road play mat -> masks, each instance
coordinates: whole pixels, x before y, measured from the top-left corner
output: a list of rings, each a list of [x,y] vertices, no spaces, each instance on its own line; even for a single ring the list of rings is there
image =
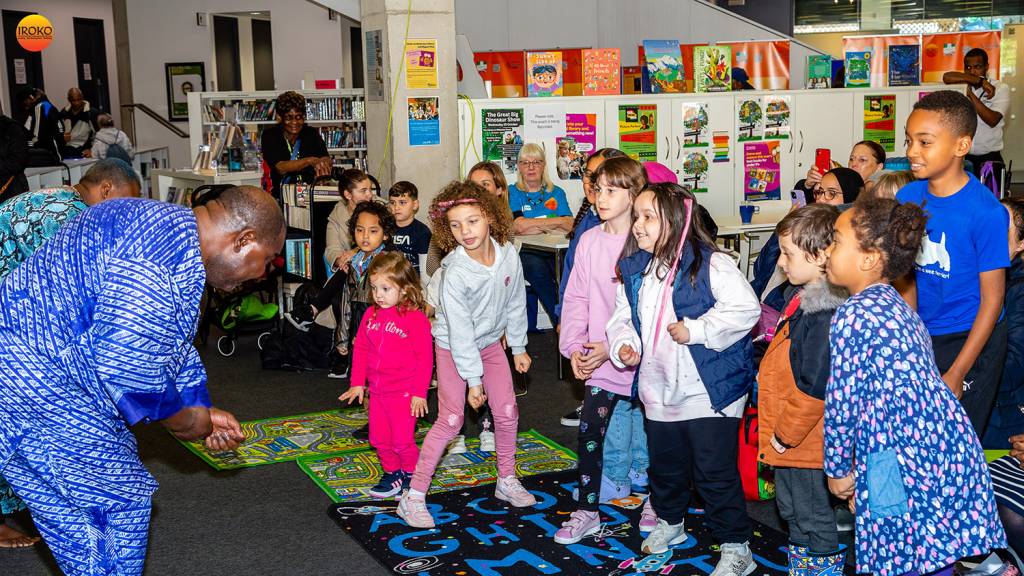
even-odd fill
[[[296,462],[333,501],[339,503],[370,499],[369,490],[378,480],[382,474],[376,452],[371,451],[349,452],[321,456],[300,458]],[[431,487],[431,494],[469,488],[485,484],[492,484],[497,480],[494,453],[480,451],[478,438],[466,439],[467,453],[448,455],[438,468]],[[533,429],[519,434],[517,440],[516,469],[520,477],[575,469],[577,464],[576,453],[543,436]]]
[[[689,538],[664,554],[644,555],[638,552],[643,539],[636,528],[643,500],[635,495],[600,507],[604,524],[597,534],[568,547],[554,543],[553,535],[576,507],[571,495],[577,476],[573,470],[525,478],[522,483],[538,498],[537,506],[518,510],[494,498],[492,486],[482,486],[427,496],[427,503],[439,526],[425,531],[408,527],[395,513],[395,501],[362,502],[333,504],[327,513],[389,571],[407,575],[465,575],[558,574],[620,576],[645,574],[704,575],[711,573],[720,555],[704,522],[703,511],[691,510],[685,520]],[[758,566],[753,576],[787,574],[787,536],[754,521],[751,545]]]
[[[364,451],[370,449],[369,442],[352,438],[352,432],[367,423],[367,412],[362,408],[334,410],[291,416],[241,422],[241,427],[247,438],[235,451],[217,452],[208,451],[201,442],[181,442],[190,450],[215,469],[224,470],[265,465],[291,461],[303,456],[319,456],[344,452]],[[416,440],[421,441],[430,425],[422,421]]]

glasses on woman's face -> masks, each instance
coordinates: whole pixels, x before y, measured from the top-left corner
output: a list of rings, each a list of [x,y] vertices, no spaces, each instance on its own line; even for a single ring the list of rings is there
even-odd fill
[[[543,160],[525,160],[518,162],[519,166],[526,168],[535,168],[543,166],[544,162]]]
[[[286,114],[282,116],[283,121],[287,123],[291,123],[300,122],[304,120],[304,116],[300,114]]]
[[[820,199],[829,202],[833,201],[835,198],[841,194],[841,190],[831,189],[823,189],[819,187],[814,190],[813,195],[816,200]]]

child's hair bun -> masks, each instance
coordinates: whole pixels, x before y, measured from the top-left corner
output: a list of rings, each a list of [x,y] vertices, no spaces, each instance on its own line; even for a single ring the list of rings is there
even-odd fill
[[[894,240],[901,249],[912,249],[917,250],[921,244],[925,231],[926,217],[921,207],[913,203],[903,203],[896,205],[892,212],[889,224],[889,231]]]
[[[925,232],[926,216],[921,207],[913,203],[902,204],[891,198],[871,198],[855,204],[852,224],[862,250],[875,250],[881,253],[883,261],[882,275],[885,279],[892,280],[903,277],[912,270]]]

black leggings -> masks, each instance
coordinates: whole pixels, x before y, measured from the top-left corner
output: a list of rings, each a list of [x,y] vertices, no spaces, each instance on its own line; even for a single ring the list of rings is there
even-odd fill
[[[608,425],[615,407],[619,400],[626,400],[630,398],[592,386],[586,386],[580,418],[578,441],[578,462],[579,476],[578,505],[581,510],[597,511],[600,503],[600,492],[602,481],[603,457],[603,444]]]

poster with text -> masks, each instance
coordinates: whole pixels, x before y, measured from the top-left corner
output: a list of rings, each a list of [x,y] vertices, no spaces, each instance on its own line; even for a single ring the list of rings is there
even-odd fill
[[[563,96],[562,57],[561,51],[552,51],[548,52],[527,52],[527,69],[528,97],[534,97]]]
[[[482,151],[483,159],[496,162],[507,172],[516,172],[518,154],[524,142],[523,136],[525,127],[523,109],[486,109],[481,112]]]
[[[440,145],[438,98],[434,97],[426,98],[408,98],[409,128],[409,146],[415,146]]]
[[[707,149],[703,150],[693,150],[685,152],[683,164],[683,175],[681,184],[690,188],[693,193],[704,193],[708,191],[708,174],[710,166],[708,160]]]
[[[406,85],[407,89],[425,89],[438,88],[438,82],[436,58],[437,52],[437,39],[410,39],[406,42],[405,49]]]
[[[596,149],[596,134],[597,114],[565,114],[565,136],[556,138],[556,161],[558,177],[563,180],[582,180],[587,157]]]
[[[744,144],[744,201],[775,200],[781,199],[780,188],[781,169],[780,164],[780,141],[767,141],[763,142],[749,142]]]
[[[876,142],[882,146],[886,152],[895,152],[896,102],[896,95],[881,95],[877,96],[864,96],[864,122],[863,139]]]
[[[383,47],[382,43],[381,30],[365,31],[366,59],[366,91],[368,100],[373,100],[380,101],[384,99],[383,68]]]
[[[683,134],[683,147],[704,147],[708,144],[709,134],[709,122],[708,107],[707,103],[693,102],[686,102],[682,104]]]
[[[619,149],[637,161],[657,161],[657,104],[620,104],[619,109],[618,125],[619,133]]]
[[[738,129],[737,140],[740,142],[762,140],[764,133],[764,117],[761,98],[751,98],[753,99],[741,100],[737,109]]]
[[[791,128],[791,96],[765,96],[764,100],[765,104],[765,139],[786,139],[790,138]]]

